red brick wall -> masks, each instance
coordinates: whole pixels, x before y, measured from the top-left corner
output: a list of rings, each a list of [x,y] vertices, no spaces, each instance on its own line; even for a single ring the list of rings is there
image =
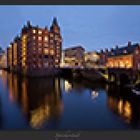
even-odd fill
[[[134,55],[133,62],[134,66],[133,64],[134,68],[133,66],[134,70],[138,70],[138,63],[140,66],[140,46],[138,47],[137,47],[133,54]]]

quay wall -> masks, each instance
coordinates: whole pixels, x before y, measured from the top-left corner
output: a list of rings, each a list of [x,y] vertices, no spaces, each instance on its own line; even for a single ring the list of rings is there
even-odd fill
[[[61,74],[61,69],[59,68],[39,68],[41,69],[38,68],[36,69],[21,69],[23,70],[19,69],[7,69],[7,71],[17,74],[18,74],[22,76],[33,77],[44,77],[53,76],[57,76]]]
[[[95,70],[82,70],[81,73],[82,77],[88,80],[95,82],[105,82],[105,79]]]

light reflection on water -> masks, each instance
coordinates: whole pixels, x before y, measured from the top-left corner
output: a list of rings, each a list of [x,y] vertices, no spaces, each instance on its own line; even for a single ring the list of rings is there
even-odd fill
[[[82,80],[76,81],[71,79],[55,78],[27,78],[21,78],[20,76],[5,72],[1,70],[0,81],[0,98],[1,102],[0,123],[1,129],[65,129],[88,129],[92,130],[99,129],[133,129],[131,128],[139,129],[140,117],[140,98],[132,95],[128,91],[120,89],[110,85],[100,84],[89,82]],[[17,116],[13,117],[11,120],[11,116]],[[12,124],[16,123],[16,126]]]

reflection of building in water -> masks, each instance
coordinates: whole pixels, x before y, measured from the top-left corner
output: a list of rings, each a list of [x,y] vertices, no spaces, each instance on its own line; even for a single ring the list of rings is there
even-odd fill
[[[28,107],[29,103],[28,105],[28,101],[27,88],[27,80],[25,79],[23,79],[21,85],[22,96],[21,94],[22,97],[21,98],[22,102],[21,100],[22,106],[22,107],[24,114],[29,114],[27,113],[29,108]]]
[[[6,76],[7,78],[7,72],[3,70],[0,70],[0,73],[2,80],[3,87],[6,89],[7,81]]]
[[[59,119],[63,111],[63,104],[61,98],[60,84],[60,80],[58,79],[54,79],[50,78],[46,79],[20,79],[20,77],[16,77],[15,75],[9,74],[8,75],[8,80],[9,94],[11,98],[12,96],[12,100],[18,99],[18,103],[21,105],[22,109],[22,110],[28,121],[31,127],[37,129],[43,128],[43,127],[46,121],[51,119],[57,123],[59,122]]]
[[[130,102],[122,100],[123,99],[117,99],[110,96],[108,98],[108,105],[111,109],[112,110],[116,113],[120,115],[126,122],[130,123],[132,119],[132,108]]]
[[[31,97],[35,99],[33,102],[36,102],[31,104],[30,105],[31,116],[30,119],[30,123],[33,128],[41,128],[41,127],[45,122],[51,118],[59,121],[59,118],[62,113],[63,109],[63,104],[61,100],[60,84],[60,80],[58,79],[54,79],[50,78],[52,79],[47,79],[47,83],[45,78],[40,84],[40,80],[35,82],[35,84],[33,84],[29,85],[28,93],[30,90],[31,96],[35,96],[36,94],[36,100],[35,97]],[[34,86],[37,87],[36,90],[34,88]],[[32,87],[33,89],[31,89]],[[35,91],[31,91],[33,90]]]
[[[9,98],[11,102],[17,101],[18,99],[19,93],[17,93],[21,91],[18,91],[18,83],[19,85],[17,75],[13,75],[12,73],[7,73],[7,83],[9,91]]]
[[[64,88],[65,92],[69,92],[72,88],[72,85],[69,81],[65,80],[64,83]]]
[[[10,102],[13,102],[14,98],[13,100],[13,75],[10,73],[8,73],[7,76],[7,83],[8,81],[7,85],[8,83],[9,94],[9,98]]]

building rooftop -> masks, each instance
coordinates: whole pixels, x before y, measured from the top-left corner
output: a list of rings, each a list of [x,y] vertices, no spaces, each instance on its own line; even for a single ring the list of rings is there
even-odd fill
[[[75,50],[79,48],[85,51],[85,49],[81,46],[80,45],[71,47],[65,49],[64,51],[73,50]]]
[[[108,53],[108,57],[118,56],[121,55],[125,55],[132,54],[134,51],[139,45],[138,43],[132,44],[129,42],[128,45],[120,47],[117,46],[115,49],[111,49]]]

